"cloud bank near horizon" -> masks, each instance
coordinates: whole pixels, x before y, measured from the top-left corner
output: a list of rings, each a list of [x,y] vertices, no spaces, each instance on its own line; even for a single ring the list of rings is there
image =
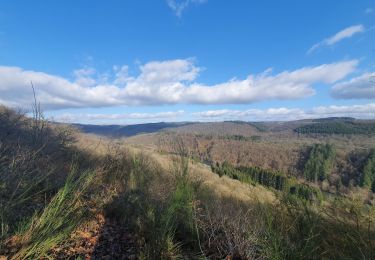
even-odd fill
[[[188,113],[182,110],[154,113],[104,114],[63,114],[53,118],[54,121],[68,123],[75,123],[83,121],[88,122],[95,122],[98,120],[111,124],[120,120],[135,121],[133,120],[144,119],[148,122],[173,121],[181,121],[180,117],[184,115],[190,115],[191,120],[187,121],[215,121],[232,120],[255,121],[284,121],[304,119],[309,119],[329,117],[353,117],[361,119],[371,119],[375,118],[375,103],[371,103],[367,104],[342,106],[330,105],[332,106],[318,106],[311,109],[292,108],[278,107],[280,108],[257,109],[238,110],[224,109],[203,111],[192,113]]]
[[[358,60],[351,60],[325,64],[311,67],[305,67],[291,71],[285,71],[275,74],[270,69],[260,74],[250,74],[244,79],[234,78],[228,81],[211,85],[202,84],[197,81],[201,68],[196,66],[193,59],[174,59],[176,60],[156,61],[149,62],[139,67],[140,73],[136,76],[129,75],[127,66],[114,67],[112,73],[100,74],[93,68],[85,68],[74,71],[74,79],[70,79],[37,71],[27,70],[17,67],[0,66],[0,103],[13,107],[19,107],[28,108],[32,102],[32,90],[30,86],[31,81],[35,86],[38,100],[45,110],[53,110],[71,108],[87,108],[124,106],[147,106],[177,104],[201,104],[205,105],[230,104],[249,104],[257,102],[272,100],[292,100],[304,98],[315,94],[314,84],[320,83],[329,84],[340,84],[339,82],[355,71],[358,65]],[[335,85],[335,89],[339,89],[339,85]]]
[[[353,117],[363,119],[375,118],[375,103],[370,103],[368,104],[341,106],[332,105],[330,106],[318,106],[311,109],[291,108],[285,108],[283,107],[279,108],[259,109],[237,110],[230,110],[226,109],[220,110],[212,110],[194,113],[194,115],[199,118],[214,119],[226,119],[228,118],[255,121],[277,121],[306,119],[310,119],[328,117]]]

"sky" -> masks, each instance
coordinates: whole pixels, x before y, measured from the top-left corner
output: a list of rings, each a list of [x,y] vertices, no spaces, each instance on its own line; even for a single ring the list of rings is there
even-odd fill
[[[289,0],[235,1],[213,0],[66,0],[62,1],[26,0],[2,0],[0,6],[0,104],[30,112],[33,101],[32,83],[46,118],[61,122],[95,124],[131,124],[167,121],[221,121],[225,120],[272,121],[338,116],[350,116],[358,118],[375,118],[375,0],[317,0],[311,1]]]

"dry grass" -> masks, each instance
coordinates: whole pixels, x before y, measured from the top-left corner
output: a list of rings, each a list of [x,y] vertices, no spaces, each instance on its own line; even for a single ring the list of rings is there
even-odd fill
[[[233,198],[242,201],[253,201],[268,202],[272,203],[275,199],[275,194],[260,185],[254,186],[242,183],[240,181],[231,179],[226,176],[221,177],[211,171],[211,168],[201,163],[190,160],[190,169],[193,180],[200,182],[213,190],[218,197]],[[141,152],[141,151],[159,162],[164,171],[161,171],[166,174],[170,173],[170,168],[172,163],[173,155],[157,153],[153,146],[143,146],[138,142],[136,146],[128,146],[128,148],[136,152]]]

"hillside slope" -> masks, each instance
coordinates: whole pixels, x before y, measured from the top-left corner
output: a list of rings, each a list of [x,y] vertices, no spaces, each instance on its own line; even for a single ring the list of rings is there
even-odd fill
[[[216,259],[343,259],[372,258],[375,254],[373,206],[365,205],[353,195],[331,198],[307,196],[317,188],[297,182],[291,189],[275,189],[263,182],[247,181],[248,177],[226,162],[213,169],[197,161],[190,152],[183,135],[177,135],[170,144],[170,152],[158,152],[157,146],[131,146],[122,139],[113,139],[83,134],[67,126],[51,124],[43,120],[42,114],[38,113],[31,119],[6,108],[0,109],[0,217],[1,223],[0,258],[19,259],[81,259],[193,259],[198,257]]]
[[[110,137],[127,137],[145,133],[153,133],[167,128],[171,128],[183,126],[190,123],[169,123],[161,122],[159,123],[149,123],[145,124],[125,125],[126,126],[118,125],[96,125],[74,124],[74,126],[78,128],[81,132],[87,133]]]

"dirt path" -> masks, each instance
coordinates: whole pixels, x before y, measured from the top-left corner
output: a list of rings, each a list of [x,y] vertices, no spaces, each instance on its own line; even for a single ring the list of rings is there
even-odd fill
[[[61,246],[54,248],[51,253],[51,256],[56,259],[132,259],[136,259],[137,250],[135,238],[128,229],[125,228],[114,220],[106,218],[101,214],[98,214],[95,219],[89,222],[80,229],[73,233],[68,241]]]

